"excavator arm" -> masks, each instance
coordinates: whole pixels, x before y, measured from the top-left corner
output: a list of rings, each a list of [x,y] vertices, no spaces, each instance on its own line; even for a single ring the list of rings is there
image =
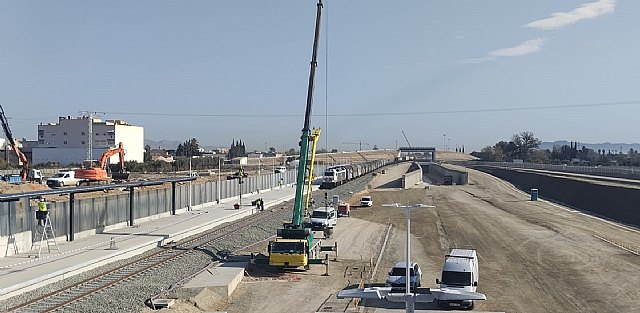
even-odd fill
[[[0,121],[2,124],[3,129],[8,141],[18,158],[18,164],[22,166],[22,170],[21,175],[22,181],[26,181],[28,176],[28,167],[29,163],[26,157],[18,147],[14,139],[11,131],[6,117],[4,113],[4,110],[0,104]]]
[[[117,148],[112,149],[108,150],[102,154],[99,160],[99,165],[100,169],[105,170],[107,161],[110,157],[116,154],[119,154],[121,172],[125,172],[124,161],[124,155],[125,151],[123,147],[123,143],[121,142],[120,142]]]

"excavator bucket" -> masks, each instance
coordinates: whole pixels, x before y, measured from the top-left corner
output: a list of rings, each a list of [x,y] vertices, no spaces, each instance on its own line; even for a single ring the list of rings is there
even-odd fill
[[[112,178],[115,180],[126,180],[129,178],[129,174],[131,173],[125,172],[112,172]]]

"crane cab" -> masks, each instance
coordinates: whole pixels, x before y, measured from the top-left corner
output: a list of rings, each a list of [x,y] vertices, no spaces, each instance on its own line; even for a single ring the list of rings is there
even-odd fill
[[[306,239],[287,239],[279,238],[269,243],[268,247],[269,255],[269,265],[289,268],[304,267],[308,266],[308,243]]]

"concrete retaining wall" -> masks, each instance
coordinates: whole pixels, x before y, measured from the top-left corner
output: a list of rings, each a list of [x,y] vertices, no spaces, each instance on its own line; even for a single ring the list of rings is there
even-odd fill
[[[423,174],[427,176],[430,180],[436,184],[444,184],[444,176],[452,176],[452,183],[456,185],[464,185],[468,184],[468,173],[466,172],[459,171],[446,168],[443,166],[436,163],[428,163],[426,164],[421,164],[423,169]]]
[[[587,182],[535,173],[517,171],[519,170],[479,166],[474,168],[510,182],[522,190],[527,192],[536,187],[539,191],[539,197],[563,203],[577,209],[590,212],[597,215],[631,225],[640,226],[640,189],[594,184]]]
[[[422,172],[423,172],[422,168],[419,164],[414,162],[411,166],[406,174],[402,175],[402,187],[403,189],[407,189],[411,188],[422,181],[422,176],[423,178]]]

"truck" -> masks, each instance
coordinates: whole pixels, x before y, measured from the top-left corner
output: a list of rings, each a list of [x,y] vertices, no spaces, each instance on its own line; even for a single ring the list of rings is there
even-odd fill
[[[441,289],[454,289],[470,292],[476,292],[479,278],[477,251],[473,249],[467,249],[453,248],[445,258],[441,278],[441,280],[436,279],[436,283],[439,284]],[[438,305],[442,307],[449,307],[473,309],[474,304],[473,300],[465,300],[449,301],[439,300]]]
[[[310,186],[312,179],[312,168],[315,157],[316,145],[320,132],[311,128],[312,107],[315,78],[315,71],[317,64],[317,56],[321,17],[322,1],[318,0],[317,6],[314,37],[307,93],[307,97],[303,128],[299,143],[300,147],[299,160],[296,176],[296,188],[291,221],[283,222],[283,228],[277,230],[277,238],[268,244],[269,258],[269,265],[279,267],[303,267],[308,270],[311,264],[324,264],[324,260],[319,258],[320,251],[336,251],[331,247],[320,247],[321,241],[316,239],[313,232],[303,220],[303,216],[310,196],[305,197],[305,180]]]
[[[47,186],[51,188],[59,187],[72,186],[79,186],[83,180],[75,177],[75,171],[71,170],[67,171],[61,171],[57,173],[52,177],[48,178],[46,181]]]
[[[340,202],[338,205],[338,210],[337,208],[338,216],[350,216],[350,204],[348,203]]]

